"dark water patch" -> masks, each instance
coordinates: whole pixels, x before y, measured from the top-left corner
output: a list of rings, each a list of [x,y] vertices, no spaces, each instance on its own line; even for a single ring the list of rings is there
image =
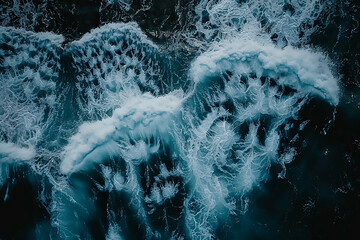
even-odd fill
[[[35,229],[41,225],[49,225],[50,219],[50,213],[48,212],[51,198],[51,186],[44,175],[42,176],[35,173],[27,165],[11,165],[9,166],[2,166],[2,168],[8,167],[8,179],[1,184],[0,189],[0,238],[7,239],[24,239],[33,234]],[[50,231],[49,227],[46,229],[40,234],[49,235]]]
[[[4,26],[11,26],[39,32],[49,31],[64,35],[68,41],[80,38],[83,34],[100,25],[100,17],[99,10],[101,0],[84,0],[76,1],[64,0],[60,2],[53,0],[28,0],[26,1],[7,1],[3,2],[0,11],[0,24]]]
[[[186,27],[192,19],[191,17],[195,17],[194,9],[196,1],[191,0],[179,1],[181,0],[171,1],[154,0],[150,1],[134,0],[129,2],[129,4],[125,4],[121,1],[115,1],[109,4],[103,4],[100,13],[101,22],[102,24],[110,22],[126,22],[133,21],[137,22],[144,31],[155,41],[160,43],[164,43],[164,40],[172,38],[176,36],[176,33]]]

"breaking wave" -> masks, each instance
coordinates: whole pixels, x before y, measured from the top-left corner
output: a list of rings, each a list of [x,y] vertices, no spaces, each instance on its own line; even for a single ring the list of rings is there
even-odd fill
[[[1,74],[0,105],[0,165],[5,169],[15,162],[29,164],[36,173],[47,178],[51,191],[40,196],[50,216],[49,230],[36,231],[37,237],[80,239],[95,238],[118,239],[140,238],[155,239],[214,239],[218,226],[246,212],[250,203],[247,194],[267,180],[271,164],[279,164],[283,167],[278,177],[285,177],[286,165],[296,156],[296,149],[287,144],[283,133],[295,128],[302,130],[301,123],[295,124],[300,109],[312,98],[318,98],[334,107],[339,103],[340,87],[331,69],[332,64],[325,55],[306,46],[306,39],[315,30],[310,27],[325,7],[318,1],[297,1],[291,5],[280,1],[267,3],[224,0],[220,1],[202,1],[194,8],[197,18],[195,27],[183,34],[190,37],[194,30],[197,34],[187,41],[195,50],[186,62],[188,66],[180,66],[175,57],[149,39],[136,23],[110,23],[95,29],[73,42],[65,42],[62,36],[51,33],[35,33],[9,27],[0,27],[0,70]],[[132,6],[132,1],[118,1],[127,12]],[[9,174],[3,169],[0,181],[3,185]],[[103,0],[102,7],[106,8],[115,3]],[[178,74],[176,67],[188,74]]]
[[[269,166],[273,161],[284,165],[290,162],[295,149],[286,149],[286,153],[279,158],[280,128],[290,128],[286,121],[297,117],[297,113],[310,96],[319,96],[333,105],[338,104],[339,90],[338,85],[329,68],[326,58],[320,54],[288,47],[284,49],[277,48],[270,43],[266,45],[245,41],[238,38],[219,43],[210,50],[202,54],[192,63],[189,76],[195,84],[192,90],[185,94],[181,91],[174,91],[157,97],[149,94],[138,94],[125,102],[113,112],[112,116],[95,122],[84,123],[70,140],[62,154],[61,171],[67,174],[89,169],[96,164],[103,164],[110,159],[116,162],[118,158],[125,163],[127,170],[124,176],[110,168],[105,168],[110,177],[108,185],[112,186],[113,191],[126,191],[134,199],[139,199],[136,208],[145,222],[168,201],[174,200],[180,186],[187,186],[187,190],[182,188],[184,211],[184,230],[179,232],[179,227],[169,226],[170,216],[164,215],[166,227],[165,233],[151,228],[146,230],[147,237],[153,237],[157,234],[168,236],[189,236],[193,238],[211,238],[219,217],[246,211],[244,195],[267,178]],[[138,173],[143,168],[148,169],[159,168],[153,177],[150,169],[146,174],[146,180]],[[182,178],[176,181],[167,181],[166,177],[173,174]],[[133,192],[133,186],[137,186],[138,191]],[[123,90],[115,93],[121,96]]]

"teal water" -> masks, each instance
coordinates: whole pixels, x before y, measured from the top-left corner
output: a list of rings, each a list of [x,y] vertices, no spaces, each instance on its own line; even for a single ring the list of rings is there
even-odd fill
[[[0,5],[0,175],[0,239],[340,239],[357,239],[359,218],[359,58],[359,4],[355,1],[237,1],[233,0],[205,1],[148,1],[126,0],[72,1],[31,0],[6,2]]]

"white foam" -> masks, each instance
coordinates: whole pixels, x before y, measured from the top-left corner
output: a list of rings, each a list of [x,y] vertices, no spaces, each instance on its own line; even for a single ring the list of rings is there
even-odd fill
[[[27,161],[32,159],[35,157],[36,153],[34,148],[32,147],[27,148],[21,147],[18,146],[12,143],[8,143],[0,142],[0,162],[4,162]]]
[[[9,33],[18,35],[23,37],[36,38],[39,40],[48,40],[53,44],[57,45],[61,45],[64,41],[65,39],[63,35],[54,33],[52,32],[41,32],[35,33],[32,31],[28,31],[22,28],[18,28],[9,26],[9,27],[0,26],[0,33]]]
[[[11,142],[20,146],[35,146],[41,138],[46,127],[53,121],[52,114],[56,107],[56,83],[60,66],[59,59],[60,45],[64,39],[62,36],[47,32],[41,33],[35,33],[11,27],[0,27],[0,41],[4,46],[0,51],[0,55],[2,59],[2,74],[0,80],[2,86],[0,90],[1,101],[0,102],[0,138],[7,142]]]
[[[63,154],[63,160],[61,164],[61,168],[62,172],[67,173],[74,171],[80,167],[88,161],[100,160],[105,157],[110,153],[120,153],[122,147],[131,148],[131,144],[127,143],[125,146],[121,146],[122,139],[126,142],[126,138],[137,139],[143,139],[147,137],[161,135],[168,135],[170,120],[171,115],[175,113],[179,108],[181,104],[181,97],[177,96],[182,93],[176,93],[158,97],[154,97],[149,94],[145,94],[138,97],[131,98],[120,108],[115,110],[113,116],[97,122],[89,123],[85,123],[80,126],[78,133],[71,138],[69,143],[65,148]],[[146,150],[144,144],[137,145],[137,150],[143,149],[144,153],[139,155],[139,152],[134,151],[135,157],[131,152],[129,157],[134,159],[143,158],[146,152],[152,149]],[[125,154],[130,154],[127,150]]]
[[[260,44],[255,41],[243,41],[240,39],[233,39],[225,41],[214,47],[214,49],[200,56],[193,64],[191,70],[192,79],[197,83],[213,75],[219,74],[225,69],[230,69],[235,71],[239,74],[249,74],[253,72],[259,77],[263,75],[275,76],[279,77],[278,83],[301,91],[319,95],[333,104],[337,105],[339,101],[339,88],[337,80],[333,75],[329,66],[330,62],[320,53],[313,52],[309,50],[297,49],[289,46],[282,49],[276,47],[271,44],[264,45]]]
[[[83,118],[97,119],[112,115],[112,111],[116,108],[120,107],[127,98],[142,94],[141,86],[156,95],[163,91],[166,80],[163,75],[163,71],[157,62],[160,57],[157,46],[149,40],[136,23],[131,22],[129,23],[111,23],[92,30],[91,32],[84,35],[80,40],[72,42],[65,51],[71,55],[74,60],[74,67],[78,73],[76,77],[78,81],[76,85],[79,96],[77,100],[83,113]]]
[[[110,32],[109,31],[114,34],[110,37],[116,38],[117,35],[123,33],[121,34],[126,34],[126,32],[128,32],[132,35],[136,35],[142,40],[144,44],[148,44],[151,46],[156,48],[156,45],[151,42],[143,32],[142,32],[137,23],[133,22],[129,22],[127,23],[109,23],[97,28],[93,29],[88,33],[84,34],[79,40],[75,41],[74,41],[70,44],[83,44],[94,40],[100,38],[105,39],[108,37],[104,34],[108,34]]]
[[[120,233],[120,230],[118,226],[114,226],[112,225],[110,226],[109,227],[108,232],[106,236],[106,240],[121,240],[123,239]]]
[[[310,95],[316,95],[333,105],[337,105],[339,101],[339,87],[336,79],[331,72],[330,64],[326,57],[320,53],[288,47],[282,49],[275,46],[269,41],[259,42],[238,36],[214,43],[208,51],[200,55],[192,64],[190,71],[190,76],[195,82],[193,95],[188,97],[187,101],[184,105],[187,110],[184,115],[182,128],[190,129],[187,138],[187,142],[180,152],[181,158],[185,160],[190,173],[187,177],[193,179],[192,192],[185,205],[188,229],[191,229],[193,238],[199,237],[204,238],[213,236],[213,230],[217,225],[217,212],[222,213],[226,211],[234,213],[243,211],[234,207],[240,205],[243,198],[247,193],[267,179],[270,166],[272,162],[282,163],[283,167],[290,162],[297,152],[293,149],[289,149],[289,154],[279,159],[278,152],[281,137],[278,129],[290,119],[296,117],[298,112]],[[281,91],[286,85],[294,92],[285,94]],[[232,114],[226,109],[224,103],[232,104]],[[198,116],[189,113],[191,109],[196,109]],[[196,202],[197,208],[190,208],[191,202]],[[228,119],[230,115],[234,120],[229,122],[219,119]],[[243,126],[247,126],[248,130],[239,131]],[[179,136],[179,142],[186,141]],[[285,177],[285,169],[280,175]],[[262,140],[259,131],[263,133]]]
[[[311,35],[317,28],[314,23],[329,3],[316,0],[301,0],[288,2],[283,0],[266,1],[262,0],[245,1],[229,0],[211,1],[201,0],[195,9],[198,19],[195,24],[197,33],[202,33],[206,41],[220,40],[238,33],[242,31],[253,32],[261,33],[267,31],[270,35],[277,34],[277,42],[281,47],[285,44],[296,45],[306,43]],[[300,34],[304,35],[300,38]]]
[[[192,92],[184,98],[182,91],[173,91],[171,82],[164,74],[166,60],[158,47],[150,41],[135,23],[119,23],[107,24],[86,34],[79,40],[68,44],[62,53],[72,58],[76,77],[76,100],[83,115],[72,127],[80,126],[60,154],[60,171],[67,175],[92,168],[94,164],[100,164],[105,185],[95,184],[102,191],[123,191],[130,195],[130,206],[136,210],[140,222],[146,226],[147,238],[161,237],[160,233],[153,229],[148,217],[160,206],[180,193],[185,184],[186,197],[183,204],[183,213],[190,239],[212,239],[223,215],[244,213],[250,205],[245,195],[268,178],[270,164],[274,162],[282,164],[284,169],[278,176],[285,177],[285,166],[296,156],[296,151],[290,147],[280,158],[278,152],[281,137],[278,130],[294,117],[310,95],[316,95],[336,106],[339,101],[339,86],[331,71],[330,63],[324,55],[307,49],[298,49],[290,46],[283,48],[287,43],[298,46],[306,43],[306,38],[314,31],[312,27],[305,34],[303,40],[298,37],[304,23],[312,25],[324,6],[317,1],[292,1],[295,12],[284,11],[284,1],[238,1],[232,0],[208,1],[204,0],[194,9],[200,20],[195,24],[196,32],[203,36],[196,38],[205,51],[191,65],[189,77],[195,84]],[[0,28],[0,32],[13,39],[9,44],[17,49],[17,54],[5,58],[4,65],[7,69],[2,79],[6,83],[0,94],[5,99],[0,105],[0,128],[14,143],[0,143],[0,156],[3,161],[29,161],[35,157],[36,151],[34,147],[42,137],[43,131],[52,118],[43,123],[45,107],[56,108],[56,80],[59,68],[58,53],[63,37],[47,33],[36,34],[24,32],[25,39],[31,39],[24,45],[19,44],[18,37],[23,34],[21,30],[10,28]],[[79,180],[59,176],[54,182],[51,207],[52,223],[63,238],[79,238],[86,227],[83,223],[95,211],[96,205],[87,185]],[[169,148],[173,169],[167,169],[160,158],[159,174],[153,177],[148,172],[146,178],[155,177],[153,182],[149,181],[148,192],[143,189],[139,174],[139,166],[150,164],[157,152],[161,154],[165,148]],[[106,239],[120,239],[123,232],[112,217],[113,210],[109,204],[106,209],[110,225]],[[101,164],[108,158],[126,162],[126,173]],[[17,71],[18,62],[28,62],[36,66]],[[48,59],[48,54],[56,56],[51,67],[39,59]],[[45,50],[39,50],[33,42],[46,41]],[[38,105],[36,96],[40,90],[47,93]],[[276,82],[275,86],[260,81],[263,76]],[[282,93],[280,89],[285,86],[289,87],[295,91],[289,94]],[[278,34],[277,46],[270,41],[270,34]],[[126,9],[133,1],[118,1]],[[112,6],[114,2],[103,0],[102,7]],[[33,80],[27,84],[23,84],[26,77]],[[37,52],[34,57],[29,56],[28,51]],[[264,27],[261,22],[263,17],[267,19]],[[292,126],[286,125],[284,131],[289,130]],[[164,217],[165,223],[168,217],[165,212]],[[4,179],[9,175],[4,171]]]

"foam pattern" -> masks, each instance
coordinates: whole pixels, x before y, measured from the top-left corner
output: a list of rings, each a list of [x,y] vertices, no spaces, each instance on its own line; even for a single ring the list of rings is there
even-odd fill
[[[240,31],[251,32],[267,32],[280,46],[293,45],[299,45],[306,44],[311,34],[317,30],[317,26],[314,23],[319,17],[322,12],[326,10],[329,5],[331,5],[332,1],[323,2],[318,0],[307,0],[289,1],[285,0],[267,1],[260,0],[250,1],[226,0],[200,1],[195,10],[199,18],[196,24],[197,34],[209,41],[222,39],[225,36],[235,34]]]
[[[295,149],[287,148],[282,156],[278,154],[282,129],[289,129],[288,120],[297,118],[297,113],[309,97],[320,97],[332,105],[338,105],[339,90],[338,85],[329,68],[326,58],[321,54],[289,47],[282,49],[276,48],[271,42],[266,45],[244,41],[235,42],[230,40],[216,45],[207,52],[201,55],[191,64],[190,75],[195,84],[193,90],[183,97],[183,92],[175,91],[162,96],[142,95],[130,99],[126,104],[114,111],[113,116],[100,121],[83,124],[64,149],[61,167],[62,171],[67,174],[92,169],[98,164],[103,164],[110,159],[123,159],[131,170],[127,172],[126,181],[124,176],[105,167],[108,189],[115,191],[137,188],[136,193],[128,192],[138,203],[133,207],[141,213],[142,221],[147,224],[146,234],[148,238],[159,236],[189,236],[194,239],[212,239],[220,218],[227,219],[227,215],[235,215],[247,211],[246,194],[267,179],[271,163],[278,163],[285,167],[292,159]],[[151,216],[178,194],[182,194],[183,212],[176,217],[182,220],[187,231],[179,231],[179,227],[171,227],[168,214],[164,216],[165,231],[157,230]],[[169,175],[178,180],[168,181]],[[151,168],[157,168],[156,175]],[[278,175],[284,177],[285,171]],[[167,163],[173,167],[167,168]],[[181,176],[180,180],[174,176]],[[143,175],[138,172],[145,171]]]
[[[35,34],[31,32],[25,32],[12,28],[0,28],[0,42],[1,46],[0,53],[1,88],[0,93],[2,99],[0,103],[0,141],[2,142],[18,144],[21,147],[34,147],[42,136],[44,128],[52,122],[52,113],[56,106],[56,84],[58,80],[60,65],[59,61],[60,45],[63,40],[62,36],[57,35],[50,33]]]
[[[174,89],[168,77],[168,74],[165,69],[159,66],[168,64],[166,58],[160,55],[156,46],[147,39],[135,23],[127,24],[108,24],[85,35],[78,41],[72,43],[66,50],[66,54],[70,56],[73,60],[72,64],[76,73],[76,87],[79,92],[78,102],[83,113],[88,113],[90,117],[98,116],[111,115],[114,108],[119,107],[124,100],[135,95],[139,95],[143,92],[149,92],[154,95],[162,94],[170,91]]]
[[[327,5],[319,1],[255,1],[212,0],[197,2],[194,10],[196,17],[193,28],[183,30],[188,43],[179,46],[179,51],[191,50],[183,60],[173,58],[186,56],[171,53],[176,47],[167,49],[151,42],[136,23],[110,23],[94,29],[76,41],[66,43],[62,36],[49,33],[35,33],[9,27],[0,27],[0,97],[0,163],[1,167],[0,184],[9,176],[7,166],[16,163],[28,164],[48,179],[51,189],[46,209],[49,216],[49,237],[56,239],[217,239],[218,228],[248,211],[250,193],[268,179],[270,165],[279,163],[282,167],[279,177],[286,178],[286,166],[297,154],[296,149],[287,143],[287,132],[293,129],[300,109],[312,98],[322,99],[332,109],[339,104],[341,94],[337,79],[332,70],[332,64],[325,55],[306,46],[308,37],[317,29],[312,25]],[[111,8],[115,3],[129,12],[134,1],[104,1],[100,2],[103,8]],[[298,122],[300,132],[306,124],[306,122]]]

